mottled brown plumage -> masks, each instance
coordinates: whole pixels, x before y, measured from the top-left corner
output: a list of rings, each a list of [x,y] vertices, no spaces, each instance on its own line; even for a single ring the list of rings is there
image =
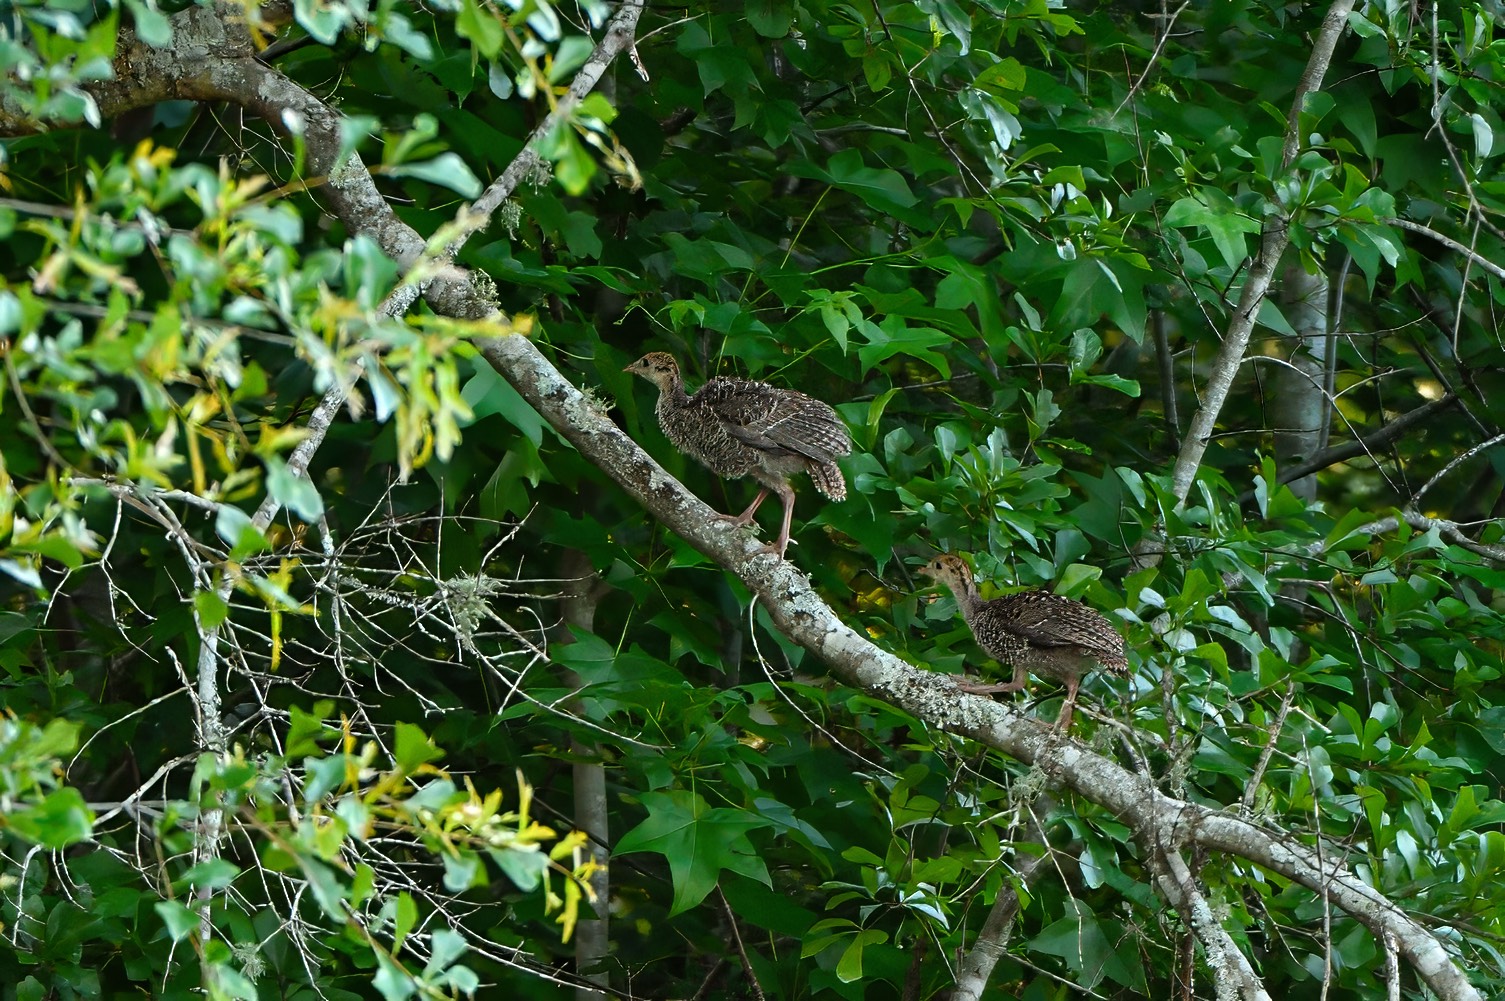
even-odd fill
[[[920,572],[949,587],[979,646],[991,656],[1015,669],[1011,681],[998,684],[959,683],[962,688],[977,695],[1017,691],[1023,687],[1027,670],[1059,681],[1068,689],[1057,727],[1068,727],[1081,679],[1097,665],[1120,675],[1129,673],[1123,638],[1104,616],[1081,602],[1044,590],[1030,590],[982,601],[970,568],[957,556],[948,554],[935,557]]]
[[[723,478],[752,477],[762,486],[755,500],[740,516],[720,515],[739,526],[749,524],[769,491],[778,495],[783,505],[782,527],[777,541],[765,548],[782,556],[788,544],[794,499],[790,478],[803,470],[822,494],[838,502],[846,497],[846,484],[834,458],[851,453],[851,441],[847,429],[830,406],[803,393],[749,380],[721,377],[709,380],[692,395],[686,393],[678,364],[671,355],[653,351],[624,369],[648,380],[660,389],[655,412],[665,436],[679,449]]]

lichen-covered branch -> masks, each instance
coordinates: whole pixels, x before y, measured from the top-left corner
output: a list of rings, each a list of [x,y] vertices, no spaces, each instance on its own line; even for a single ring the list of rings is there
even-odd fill
[[[1238,948],[1202,892],[1180,852],[1173,850],[1164,850],[1156,854],[1157,882],[1163,895],[1179,912],[1203,945],[1207,963],[1218,986],[1218,998],[1235,995],[1245,1001],[1273,1001],[1246,956]]]
[[[825,661],[840,680],[887,700],[936,727],[967,737],[1040,769],[1054,781],[1114,813],[1132,827],[1140,844],[1174,849],[1193,844],[1248,859],[1317,893],[1327,892],[1336,904],[1379,936],[1393,934],[1400,951],[1431,990],[1443,1001],[1483,1001],[1434,936],[1347,868],[1290,838],[1217,810],[1167,796],[1142,777],[1054,732],[1049,726],[999,703],[962,694],[949,677],[918,670],[846,625],[820,597],[797,566],[766,553],[748,532],[734,528],[674,479],[558,372],[526,337],[512,336],[483,340],[479,345],[484,355],[559,433],[665,525],[745,582],[781,632]]]

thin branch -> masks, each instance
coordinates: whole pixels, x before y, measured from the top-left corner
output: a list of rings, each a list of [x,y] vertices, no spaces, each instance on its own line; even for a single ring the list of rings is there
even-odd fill
[[[726,918],[729,923],[734,942],[750,986],[755,1001],[765,1001],[765,996],[751,963],[740,932],[734,912],[718,885],[716,892]]]
[[[1189,5],[1190,0],[1184,0],[1173,13],[1156,15],[1164,20],[1164,25],[1160,32],[1153,50],[1143,70],[1111,117],[1116,117],[1135,97],[1156,64],[1165,45],[1171,36],[1174,23]]]
[[[1444,234],[1422,224],[1398,217],[1386,217],[1380,221],[1427,237],[1463,256],[1472,263],[1487,271],[1499,279],[1505,280],[1505,268],[1466,245]]]
[[[1407,509],[1399,516],[1413,528],[1423,531],[1437,529],[1440,535],[1459,546],[1494,562],[1505,565],[1505,546],[1478,542],[1465,534],[1458,523],[1443,519],[1432,518]]]
[[[529,136],[522,149],[476,201],[458,212],[454,223],[446,230],[443,244],[429,251],[409,271],[425,272],[431,266],[444,265],[452,261],[469,237],[487,226],[493,214],[521,183],[543,161],[538,150],[545,138],[564,125],[577,106],[595,87],[606,69],[619,53],[633,45],[637,23],[642,12],[644,0],[624,0],[605,28],[604,34],[555,106]],[[421,285],[405,281],[396,288],[382,308],[388,316],[404,314],[422,291]]]
[[[1166,423],[1179,450],[1182,443],[1176,390],[1174,358],[1170,350],[1164,311],[1156,308],[1151,317],[1151,328],[1156,354],[1161,394],[1162,411]]]
[[[1255,769],[1248,782],[1240,806],[1242,816],[1249,817],[1264,775],[1275,750],[1293,701],[1296,688],[1294,681],[1288,681],[1286,691],[1276,717],[1269,729],[1268,739]]]
[[[1040,856],[1026,856],[1016,862],[1015,871],[1018,881],[1018,888],[1007,881],[999,890],[976,940],[959,963],[952,1001],[976,1001],[981,998],[998,962],[1004,955],[1022,904],[1021,896],[1048,870],[1047,857],[1052,850],[1035,818],[1035,810],[1029,809],[1027,838],[1043,847]]]
[[[1279,261],[1290,240],[1290,220],[1279,220],[1267,227],[1216,360],[1200,406],[1194,414],[1172,473],[1172,490],[1178,502],[1185,502],[1243,358],[1262,302],[1270,288]],[[1306,96],[1320,88],[1338,40],[1346,26],[1347,18],[1354,6],[1354,0],[1335,0],[1325,17],[1313,47],[1313,51],[1292,100],[1283,147],[1282,170],[1293,165],[1300,147],[1299,120]]]
[[[1448,473],[1477,454],[1505,441],[1505,433],[1500,433],[1471,447],[1458,455],[1437,472],[1420,488],[1412,495],[1408,507],[1415,508],[1426,494]]]
[[[1376,430],[1349,442],[1326,449],[1305,462],[1281,471],[1277,478],[1277,483],[1284,484],[1362,455],[1378,462],[1375,451],[1383,448],[1413,428],[1458,404],[1458,397],[1450,392],[1442,397],[1411,410]],[[1255,497],[1251,489],[1239,496],[1238,503],[1243,505]]]

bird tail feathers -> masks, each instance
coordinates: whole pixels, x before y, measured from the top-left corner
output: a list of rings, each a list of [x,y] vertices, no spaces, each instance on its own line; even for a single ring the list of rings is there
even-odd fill
[[[825,496],[836,501],[844,500],[846,496],[846,486],[841,469],[833,462],[811,462],[808,467],[808,472],[816,488]]]

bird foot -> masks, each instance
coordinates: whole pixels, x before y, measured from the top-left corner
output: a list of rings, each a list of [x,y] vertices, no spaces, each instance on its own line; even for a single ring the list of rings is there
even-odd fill
[[[955,680],[956,687],[962,691],[969,694],[985,696],[997,694],[1009,693],[1021,690],[1023,686],[1012,682],[1000,683],[988,683],[974,682],[964,679]]]
[[[750,518],[745,518],[741,515],[723,515],[719,510],[715,514],[716,521],[723,521],[730,525],[736,525],[737,528],[745,528],[749,525],[756,527],[757,523]]]
[[[754,519],[743,515],[731,515],[718,512],[714,514],[714,518],[736,527],[744,527],[754,523]]]
[[[790,540],[777,540],[759,547],[759,552],[770,554],[782,560]]]

